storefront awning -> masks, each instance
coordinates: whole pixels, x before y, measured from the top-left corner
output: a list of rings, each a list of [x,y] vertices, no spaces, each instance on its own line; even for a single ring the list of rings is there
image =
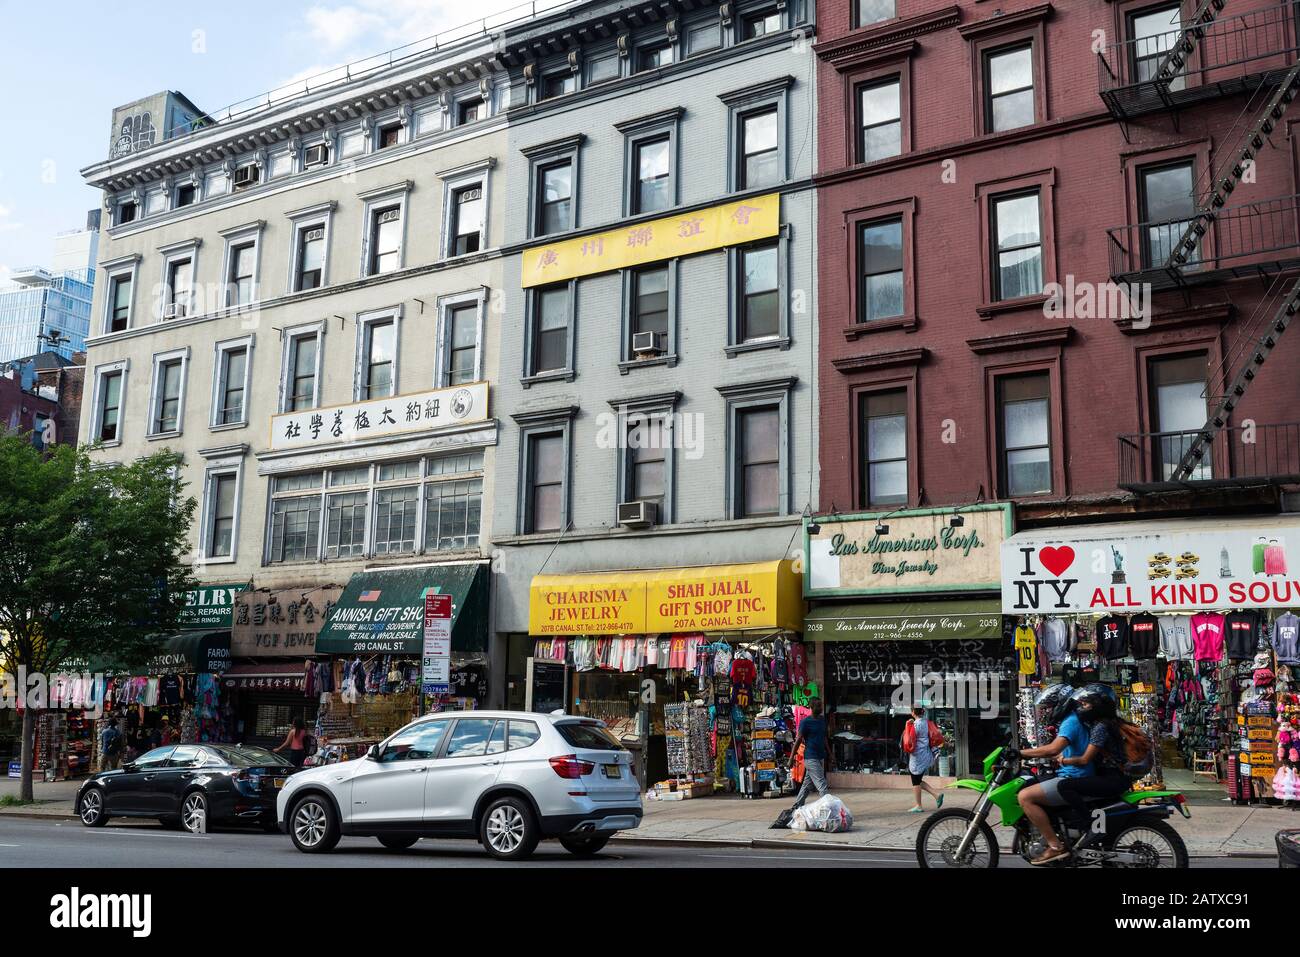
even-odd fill
[[[534,636],[643,634],[772,630],[801,631],[804,608],[801,579],[790,560],[757,563],[573,575],[538,575],[530,586],[529,633]]]
[[[968,639],[997,639],[1001,637],[1001,610],[997,599],[834,604],[820,605],[810,609],[805,619],[804,630],[807,639],[817,641],[884,641]]]
[[[463,563],[379,570],[354,573],[316,640],[316,654],[390,653],[419,655],[423,648],[424,597],[429,593],[452,595],[452,623],[451,646],[453,652],[487,651],[488,585],[484,562]]]
[[[103,659],[91,661],[86,668],[88,672],[111,675],[154,676],[171,673],[222,673],[230,667],[230,630],[196,630],[181,632],[160,640],[158,650],[144,662],[131,667],[118,661]]]

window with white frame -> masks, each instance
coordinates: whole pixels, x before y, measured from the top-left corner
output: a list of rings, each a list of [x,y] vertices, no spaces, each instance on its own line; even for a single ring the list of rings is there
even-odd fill
[[[483,184],[477,183],[458,188],[452,192],[451,225],[449,255],[454,256],[470,254],[480,250],[484,223]]]
[[[357,380],[356,401],[384,398],[395,395],[397,386],[398,330],[399,313],[387,312],[375,316],[363,317],[358,321],[357,368]]]
[[[156,355],[154,361],[150,409],[150,426],[149,435],[154,436],[181,432],[188,349]]]
[[[109,277],[108,290],[108,332],[120,332],[129,328],[131,311],[133,300],[134,272],[126,272]]]
[[[331,219],[334,203],[324,205],[294,212],[289,214],[292,225],[293,244],[290,253],[289,289],[294,293],[323,287],[328,281],[328,259]]]
[[[487,116],[486,104],[481,96],[474,96],[459,101],[456,106],[456,125],[460,126],[479,121]]]
[[[174,193],[174,199],[173,204],[174,208],[182,208],[194,204],[198,199],[198,188],[196,184],[192,182],[187,182],[177,186]]]
[[[319,403],[318,383],[322,326],[314,325],[308,330],[286,330],[282,366],[283,371],[281,412],[300,411],[316,407]]]
[[[741,40],[749,40],[779,32],[783,27],[781,9],[774,6],[769,8],[764,8],[742,16],[740,27]]]
[[[96,369],[94,408],[94,419],[92,423],[92,433],[96,442],[115,443],[121,440],[121,422],[125,391],[127,367],[124,361]]]
[[[443,387],[457,385],[475,381],[479,378],[479,352],[480,300],[476,297],[467,301],[458,301],[445,305],[442,318],[443,326],[439,340],[442,348],[438,386]]]
[[[371,555],[396,555],[474,548],[479,544],[482,506],[483,451],[476,450],[370,465],[352,466],[272,478],[267,560],[272,563],[356,558]]]
[[[217,344],[214,381],[213,410],[211,425],[215,427],[244,424],[248,422],[247,405],[251,371],[252,336],[241,339]]]
[[[193,253],[168,258],[165,262],[165,282],[162,319],[181,318],[191,314],[194,304],[194,281],[195,257]]]
[[[378,208],[372,211],[369,236],[370,250],[366,275],[376,275],[400,269],[401,243],[401,206],[395,205]]]
[[[223,278],[225,285],[224,305],[231,308],[247,305],[255,301],[257,297],[256,291],[260,241],[261,223],[229,229],[220,233],[225,239]]]
[[[206,560],[234,558],[238,520],[239,482],[239,468],[235,467],[210,468],[206,474],[202,526],[204,536],[201,547],[201,556]]]

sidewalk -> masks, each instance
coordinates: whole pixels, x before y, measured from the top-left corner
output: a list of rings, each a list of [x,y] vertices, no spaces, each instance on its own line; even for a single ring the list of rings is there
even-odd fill
[[[728,795],[671,802],[645,801],[645,817],[639,829],[621,834],[619,839],[694,842],[799,844],[914,851],[916,835],[934,806],[932,798],[925,797],[926,814],[907,814],[912,799],[909,792],[894,790],[848,790],[837,793],[855,817],[852,831],[840,833],[800,832],[768,828],[781,809],[791,806],[793,799],[745,799]],[[1300,828],[1300,813],[1284,809],[1252,806],[1240,807],[1224,802],[1190,804],[1191,820],[1174,815],[1170,820],[1188,847],[1190,856],[1276,856],[1274,835],[1279,829]],[[973,806],[977,795],[972,791],[947,789],[944,808]],[[1012,829],[993,825],[1002,848],[1009,851]]]
[[[10,807],[0,807],[0,816],[8,815],[13,816],[32,817],[73,818],[73,804],[80,780],[48,783],[36,780],[33,785],[35,804]],[[18,798],[20,794],[20,780],[11,778],[0,778],[0,799],[7,797]]]

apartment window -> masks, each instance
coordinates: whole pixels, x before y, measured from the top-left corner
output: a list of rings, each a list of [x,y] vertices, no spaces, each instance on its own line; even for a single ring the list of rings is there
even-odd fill
[[[619,78],[621,72],[620,57],[615,51],[602,56],[594,56],[587,59],[587,84],[594,84]]]
[[[322,472],[273,479],[268,558],[272,562],[315,560],[318,555],[320,535]],[[312,494],[293,494],[311,490]]]
[[[381,125],[376,132],[376,147],[381,150],[395,146],[400,143],[402,128],[400,122]]]
[[[129,327],[133,297],[133,274],[128,273],[110,277],[108,298],[109,302],[109,316],[108,333],[124,331]]]
[[[184,184],[177,187],[175,195],[174,206],[177,208],[185,207],[194,204],[197,200],[197,187],[193,184]]]
[[[185,363],[183,356],[156,359],[154,371],[154,392],[151,415],[150,435],[155,435],[180,432],[180,418],[182,405]]]
[[[1161,480],[1169,481],[1180,462],[1206,422],[1208,411],[1206,398],[1208,358],[1205,352],[1150,359],[1148,367],[1151,418],[1153,429],[1153,457]],[[1193,480],[1211,479],[1212,464],[1209,456],[1204,456],[1189,477]]]
[[[572,93],[577,90],[577,74],[568,69],[552,72],[544,75],[540,87],[541,99],[546,100]]]
[[[246,401],[249,367],[249,345],[242,344],[228,347],[218,347],[217,364],[216,399],[213,418],[213,425],[230,425],[246,422]]]
[[[672,42],[664,41],[659,43],[642,46],[636,52],[636,72],[642,72],[663,67],[674,62]]]
[[[447,309],[445,318],[443,374],[442,384],[449,386],[475,381],[477,377],[478,327],[479,304],[475,302],[455,305]]]
[[[1129,14],[1128,21],[1131,55],[1130,65],[1135,82],[1147,82],[1154,79],[1162,62],[1179,39],[1182,29],[1181,4],[1172,4]],[[1169,81],[1170,90],[1182,90],[1185,86],[1185,74],[1181,71]]]
[[[637,333],[654,333],[658,350],[665,347],[669,332],[670,278],[670,267],[667,264],[635,270],[632,275],[632,316],[631,326],[634,337]]]
[[[232,177],[232,186],[234,191],[238,191],[252,187],[260,181],[260,167],[254,163],[235,168]]]
[[[1139,189],[1139,220],[1144,225],[1141,238],[1144,269],[1158,267],[1168,261],[1195,215],[1193,164],[1190,160],[1142,169],[1138,172]],[[1190,256],[1190,261],[1196,262],[1200,247]]]
[[[1036,373],[1028,375],[1006,376],[998,380],[997,410],[1000,435],[1001,488],[1008,497],[1050,493],[1052,488],[1050,409],[1050,381],[1047,373]]]
[[[666,135],[655,139],[637,143],[634,148],[634,169],[636,177],[636,185],[633,198],[633,215],[667,209],[674,204],[671,189],[671,138]]]
[[[428,481],[425,486],[424,551],[439,551],[472,548],[479,544],[482,506],[482,452],[443,456],[429,459],[427,465]]]
[[[203,558],[231,558],[234,554],[234,535],[236,527],[238,472],[223,472],[211,474],[208,480],[208,512],[207,533]]]
[[[369,488],[359,491],[352,491],[329,494],[326,498],[326,530],[325,555],[327,559],[358,557],[365,555],[366,533],[366,520],[369,507]],[[361,468],[361,484],[367,483],[369,470]],[[339,473],[331,473],[331,487],[335,484],[334,475]]]
[[[859,91],[859,103],[861,132],[860,153],[861,162],[871,162],[899,155],[902,151],[901,86],[899,78],[895,77],[888,80],[863,86]]]
[[[908,484],[906,391],[901,389],[867,394],[861,397],[860,417],[861,429],[860,445],[863,457],[862,479],[863,485],[862,501],[869,507],[904,504],[908,502]]]
[[[317,381],[318,352],[320,345],[319,331],[308,334],[288,335],[286,343],[286,360],[283,411],[288,412],[310,409],[318,405]]]
[[[570,363],[569,338],[570,334],[571,290],[568,283],[539,288],[533,292],[532,362],[530,371],[533,375],[567,369]]]
[[[524,532],[529,533],[555,532],[562,531],[565,523],[564,490],[566,470],[565,455],[565,438],[563,432],[532,434],[527,437],[528,463],[526,489],[527,503]]]
[[[457,189],[452,194],[453,207],[452,214],[452,244],[451,255],[463,255],[479,251],[484,221],[483,194],[483,185],[479,183]]]
[[[740,273],[739,338],[742,343],[778,337],[781,333],[779,264],[778,243],[769,243],[742,249],[739,254]]]
[[[984,57],[985,114],[987,132],[994,133],[1030,125],[1035,122],[1035,104],[1033,52],[1032,44],[1024,44],[1010,48],[987,52]]]
[[[742,410],[737,415],[736,475],[738,482],[736,501],[738,505],[737,518],[753,517],[781,514],[780,479],[780,412],[777,406],[759,406]]]
[[[540,167],[538,176],[540,187],[537,194],[538,207],[536,229],[539,236],[572,229],[573,165],[571,161]]]
[[[637,416],[628,418],[626,438],[626,466],[627,470],[625,494],[628,501],[648,501],[656,503],[659,521],[665,521],[664,508],[667,484],[668,454],[668,431],[664,416]]]
[[[711,17],[706,20],[688,27],[686,35],[686,47],[687,57],[717,49],[722,46],[720,24],[716,18]]]
[[[482,98],[477,97],[463,100],[457,105],[457,125],[464,125],[486,118],[485,104]]]
[[[1037,190],[1030,193],[993,197],[991,206],[995,256],[994,273],[994,299],[1009,300],[1040,294],[1043,289],[1043,254],[1040,209],[1040,194]]]
[[[860,259],[862,271],[859,322],[904,316],[903,221],[899,218],[885,221],[865,224],[860,227]]]
[[[133,201],[121,202],[117,207],[117,215],[115,225],[122,225],[130,223],[137,219],[139,210],[139,206],[137,202]]]
[[[360,325],[363,349],[360,363],[362,372],[359,399],[366,400],[389,397],[395,393],[395,384],[397,337],[397,325],[394,317],[385,320],[369,321]]]
[[[743,40],[748,40],[779,32],[782,28],[782,16],[780,10],[776,8],[772,8],[750,14],[742,18],[741,27],[741,35]]]
[[[297,237],[296,261],[297,265],[294,284],[294,292],[318,288],[323,284],[325,257],[326,226],[321,224],[299,226]]]
[[[897,14],[896,9],[896,0],[856,0],[855,7],[856,26],[861,27],[894,18]]]
[[[370,249],[367,275],[377,275],[393,271],[401,267],[401,239],[402,227],[400,206],[380,207],[372,211],[369,241]]]
[[[779,130],[778,124],[779,110],[774,106],[757,112],[743,115],[740,120],[741,150],[739,184],[742,189],[770,186],[780,181],[783,177],[780,169]]]
[[[125,370],[115,370],[101,375],[99,382],[99,393],[97,415],[98,423],[97,434],[99,441],[112,442],[120,440],[120,419],[123,387],[125,376]]]
[[[167,267],[166,305],[164,311],[164,318],[176,318],[188,315],[191,311],[193,292],[193,261],[191,256],[169,260]]]
[[[234,245],[229,249],[228,305],[233,307],[249,304],[255,300],[254,287],[257,249],[255,241]]]
[[[416,534],[419,510],[419,485],[390,488],[381,488],[376,491],[374,553],[378,555],[407,554],[415,551]]]

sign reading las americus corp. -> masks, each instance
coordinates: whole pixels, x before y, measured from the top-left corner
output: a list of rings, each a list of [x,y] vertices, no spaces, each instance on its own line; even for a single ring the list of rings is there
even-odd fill
[[[957,509],[929,509],[883,513],[819,517],[813,520],[821,529],[806,537],[805,593],[810,596],[874,595],[995,591],[1000,587],[999,547],[1012,531],[1009,504],[970,505]]]
[[[776,236],[780,227],[780,194],[775,193],[657,219],[582,237],[542,245],[523,251],[521,285],[525,288],[681,257]]]
[[[338,406],[282,414],[271,417],[271,449],[276,450],[321,447],[395,435],[407,432],[424,431],[485,420],[488,415],[488,384],[483,381],[459,386],[408,394]]]

